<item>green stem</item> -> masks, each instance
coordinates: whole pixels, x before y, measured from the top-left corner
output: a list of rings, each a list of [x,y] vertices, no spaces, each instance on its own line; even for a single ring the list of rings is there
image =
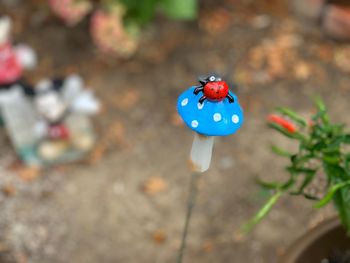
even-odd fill
[[[283,192],[281,191],[277,191],[274,195],[270,197],[270,198],[266,203],[252,219],[246,224],[242,227],[243,232],[246,233],[250,232],[252,228],[262,220],[269,212],[281,196]]]

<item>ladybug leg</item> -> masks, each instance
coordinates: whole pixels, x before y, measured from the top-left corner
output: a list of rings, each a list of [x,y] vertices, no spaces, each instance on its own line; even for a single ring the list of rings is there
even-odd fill
[[[195,91],[194,89],[194,94],[196,95],[200,94],[198,93],[204,90],[204,87],[202,86],[196,86]]]
[[[229,93],[227,96],[227,97],[229,101],[229,103],[233,103],[234,101],[233,95],[232,97]]]
[[[199,99],[199,103],[202,104],[203,104],[203,103],[207,98],[208,97],[204,95]]]

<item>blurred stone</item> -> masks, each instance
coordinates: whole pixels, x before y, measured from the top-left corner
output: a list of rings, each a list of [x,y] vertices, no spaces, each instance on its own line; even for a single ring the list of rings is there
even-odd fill
[[[302,16],[306,18],[315,20],[320,16],[323,4],[324,4],[325,0],[291,0],[293,1],[289,1],[297,14]]]
[[[230,157],[224,157],[220,159],[219,163],[219,167],[222,169],[229,169],[233,167],[234,165],[234,159]]]
[[[21,0],[1,0],[0,3],[1,3],[6,7],[10,8],[14,8],[20,5],[23,1]]]
[[[258,29],[262,29],[266,28],[270,26],[272,22],[270,17],[267,15],[258,15],[253,18],[251,24],[254,28]]]

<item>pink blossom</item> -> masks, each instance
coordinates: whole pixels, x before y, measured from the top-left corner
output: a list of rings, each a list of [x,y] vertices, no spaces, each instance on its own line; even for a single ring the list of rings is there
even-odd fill
[[[67,25],[72,26],[73,26],[79,22],[92,10],[92,6],[91,2],[84,0],[49,0],[49,4],[53,12],[62,19]]]
[[[114,9],[109,12],[98,10],[93,14],[91,24],[91,32],[92,38],[96,46],[104,53],[121,57],[128,57],[135,53],[138,45],[137,39],[130,34],[124,27],[123,22],[123,12],[119,9]]]

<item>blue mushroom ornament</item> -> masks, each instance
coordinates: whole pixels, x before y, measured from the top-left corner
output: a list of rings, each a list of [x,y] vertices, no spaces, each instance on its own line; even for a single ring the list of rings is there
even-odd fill
[[[229,90],[227,83],[217,76],[213,75],[207,77],[198,79],[200,85],[191,87],[179,96],[177,104],[177,109],[179,114],[187,126],[195,132],[195,137],[192,146],[190,160],[194,171],[199,172],[204,172],[209,168],[211,159],[213,145],[215,136],[225,136],[233,134],[240,129],[244,121],[244,117],[243,112],[238,102],[237,96]]]

